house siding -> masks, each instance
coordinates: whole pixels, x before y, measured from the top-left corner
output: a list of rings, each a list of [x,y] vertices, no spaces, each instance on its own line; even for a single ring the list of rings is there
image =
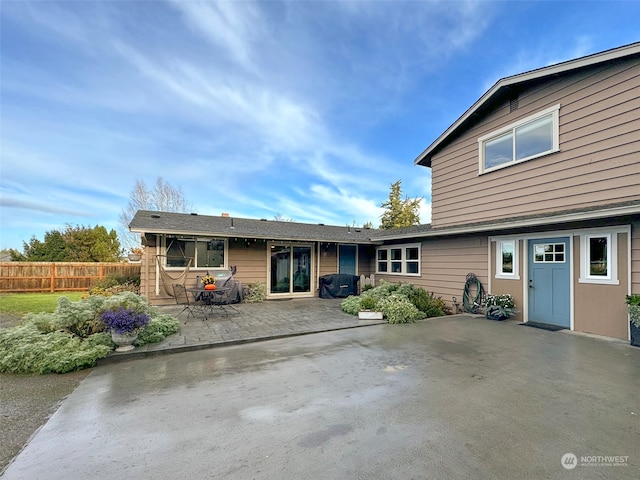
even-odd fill
[[[628,264],[628,235],[619,233],[617,238],[618,246],[618,273],[619,285],[586,284],[574,281],[574,330],[628,340],[628,329],[627,310],[624,300],[629,288],[628,279],[629,275]],[[578,279],[580,275],[580,237],[576,236],[573,240],[574,260],[574,278]]]
[[[259,282],[266,284],[267,280],[266,274],[267,270],[267,245],[265,241],[259,240],[252,243],[245,244],[244,238],[236,241],[229,241],[229,267],[236,266],[237,271],[234,278],[244,284]]]
[[[486,290],[488,283],[488,237],[480,235],[441,239],[430,239],[421,243],[421,276],[407,276],[375,274],[376,284],[383,280],[393,283],[411,283],[433,293],[444,300],[449,308],[453,308],[453,296],[461,303],[467,274],[474,273]]]
[[[520,94],[518,109],[510,113],[507,100],[432,158],[432,226],[446,227],[482,221],[493,221],[516,216],[558,212],[572,208],[593,207],[640,199],[640,119],[637,114],[640,109],[640,59],[628,59],[615,64],[571,73],[529,88]],[[484,174],[478,174],[478,137],[557,104],[561,105],[559,119],[559,152]]]
[[[268,241],[238,238],[228,240],[228,267],[236,266],[237,272],[234,277],[244,285],[251,283],[260,282],[267,286],[269,269]],[[141,294],[149,299],[150,303],[156,305],[168,305],[176,303],[174,298],[167,295],[162,286],[156,295],[156,262],[155,257],[158,252],[155,243],[155,236],[149,236],[149,244],[141,264]],[[337,273],[338,264],[336,243],[321,243],[319,263],[319,276]],[[358,245],[358,262],[359,274],[371,275],[373,263],[371,258],[375,253],[374,246]],[[314,277],[318,274],[318,242],[309,242],[312,246],[313,258],[312,273],[313,278],[311,295],[317,295],[318,279]],[[205,274],[208,269],[191,267],[186,280],[186,286],[195,286],[197,276]],[[179,269],[168,273],[176,276],[180,273]]]
[[[333,244],[322,243],[320,250],[320,276],[328,275],[337,273],[337,268],[338,263],[337,256],[337,244]],[[316,255],[317,253],[317,246],[316,248]]]
[[[524,264],[527,258],[526,242],[520,239],[517,244],[518,256],[518,265],[519,279],[513,279],[495,278],[496,272],[496,265],[497,245],[496,241],[491,241],[490,245],[489,280],[487,289],[487,293],[498,295],[501,294],[510,294],[512,297],[516,306],[517,313],[510,318],[519,321],[523,320],[524,296],[523,280]]]
[[[631,283],[630,290],[631,293],[640,294],[640,217],[636,217],[631,224],[632,239],[631,240],[631,270],[630,279]]]
[[[370,245],[360,245],[358,248],[358,275],[362,275],[369,276],[375,272],[375,247]]]
[[[255,282],[261,282],[266,284],[267,258],[265,242],[259,241],[246,244],[243,239],[234,240],[230,239],[228,245],[228,267],[236,266],[237,272],[234,278],[245,285]],[[141,263],[141,295],[145,296],[152,305],[168,305],[175,304],[175,299],[166,294],[164,288],[160,284],[159,294],[156,294],[156,251],[155,240],[151,239]],[[204,275],[208,271],[214,272],[219,269],[196,268],[192,266],[189,271],[185,284],[188,288],[196,285],[196,276]],[[176,276],[180,273],[180,269],[167,272]]]

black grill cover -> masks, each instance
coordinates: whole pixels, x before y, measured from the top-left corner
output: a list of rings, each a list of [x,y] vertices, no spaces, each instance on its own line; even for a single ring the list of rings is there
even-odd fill
[[[354,275],[346,274],[331,274],[322,276],[319,278],[319,297],[327,299],[330,298],[345,298],[351,295],[358,295],[358,286],[359,277]]]

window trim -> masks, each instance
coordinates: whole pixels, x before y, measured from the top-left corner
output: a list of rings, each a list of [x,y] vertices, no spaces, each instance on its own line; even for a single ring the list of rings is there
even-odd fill
[[[619,285],[618,270],[618,248],[617,243],[618,231],[611,231],[589,232],[580,235],[580,274],[579,283]],[[607,238],[607,276],[590,275],[590,240],[593,238]]]
[[[499,129],[491,132],[478,138],[479,158],[479,175],[502,169],[517,164],[524,162],[559,151],[559,115],[560,103],[549,108],[545,109]],[[516,129],[524,125],[541,119],[551,114],[552,121],[552,149],[518,160],[515,159],[515,133]],[[512,160],[489,168],[484,167],[485,162],[484,155],[485,148],[486,143],[510,132],[512,133]]]
[[[223,270],[228,270],[228,262],[229,242],[227,237],[219,237],[213,236],[209,237],[193,236],[183,236],[175,234],[176,235],[163,235],[162,240],[162,247],[164,254],[163,267],[169,271],[173,271],[184,270],[185,266],[167,266],[167,240],[170,238],[174,238],[179,240],[195,242],[208,242],[214,240],[222,240],[224,243],[223,255],[224,257],[222,266],[217,267],[209,266],[198,266],[197,261],[198,252],[197,245],[194,248],[194,258],[190,270],[214,270],[218,271]]]
[[[520,280],[519,267],[519,255],[520,243],[519,239],[501,239],[496,241],[496,248],[495,252],[496,260],[495,278],[497,279]],[[506,244],[511,244],[513,247],[513,267],[511,273],[502,271],[503,264],[502,263],[502,246]]]
[[[384,245],[376,248],[375,265],[376,274],[383,275],[408,276],[418,277],[421,276],[421,258],[422,254],[421,249],[421,243],[414,243],[410,244],[402,244]],[[387,253],[386,257],[387,271],[379,271],[379,265],[380,261],[378,258],[378,251],[386,251]],[[407,259],[407,248],[417,248],[418,255],[418,259]],[[401,260],[392,260],[391,251],[394,249],[401,249]],[[417,263],[418,271],[417,273],[408,273],[407,268],[407,263]],[[391,271],[391,264],[395,262],[401,262],[401,272],[395,272]]]

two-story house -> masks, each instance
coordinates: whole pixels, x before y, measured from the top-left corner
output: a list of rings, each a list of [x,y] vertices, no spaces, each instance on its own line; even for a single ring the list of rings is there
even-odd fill
[[[397,281],[410,281],[447,299],[460,296],[467,272],[476,273],[489,293],[512,293],[523,320],[625,339],[629,338],[625,294],[640,293],[640,42],[626,46],[501,79],[416,158],[415,164],[432,169],[432,224],[399,231],[377,253],[376,276]],[[402,261],[394,273],[387,265],[390,255],[403,259],[403,244],[420,245],[419,271],[403,270]]]
[[[155,304],[171,302],[159,275],[161,267],[177,276],[190,263],[189,283],[203,272],[237,266],[241,282],[264,282],[270,299],[317,295],[319,276],[331,273],[376,274],[376,279],[414,283],[452,303],[455,296],[460,303],[467,273],[475,273],[490,294],[511,293],[517,303],[519,319],[624,339],[630,338],[625,294],[640,293],[640,42],[501,79],[417,157],[414,164],[432,169],[432,224],[396,230],[381,230],[144,211],[138,212],[129,228],[141,234],[148,248],[142,263],[142,292]]]

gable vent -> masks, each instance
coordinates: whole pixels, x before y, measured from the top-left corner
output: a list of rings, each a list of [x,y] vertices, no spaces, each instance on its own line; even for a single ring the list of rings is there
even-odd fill
[[[517,97],[510,99],[510,113],[513,112],[518,109],[519,103],[518,97]]]

